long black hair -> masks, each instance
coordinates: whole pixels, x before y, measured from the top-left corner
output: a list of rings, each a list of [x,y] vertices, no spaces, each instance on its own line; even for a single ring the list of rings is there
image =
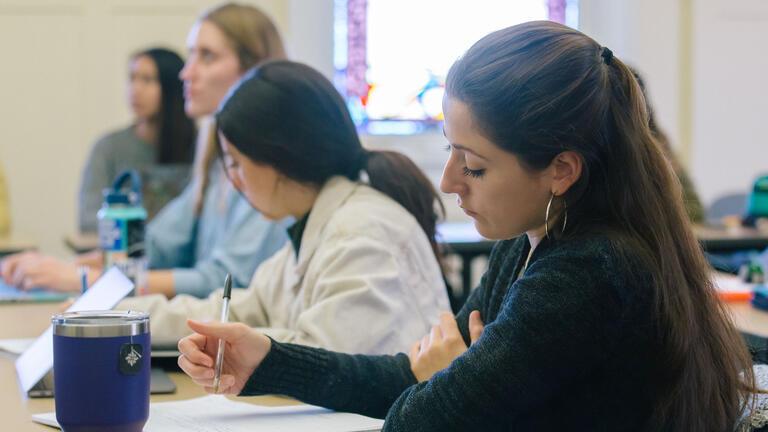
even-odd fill
[[[184,65],[182,58],[174,52],[163,48],[153,48],[137,53],[133,58],[144,56],[151,58],[155,63],[158,73],[158,78],[161,88],[161,108],[159,116],[158,138],[156,148],[156,162],[160,164],[185,163],[191,163],[194,154],[195,124],[186,114],[184,110],[183,85],[179,78],[179,74]]]
[[[354,181],[359,179],[361,171],[367,172],[371,186],[394,199],[414,216],[427,236],[437,259],[441,263],[439,250],[435,238],[436,221],[443,209],[441,200],[434,187],[419,168],[405,155],[391,151],[368,151],[362,147],[353,122],[343,100],[331,83],[320,73],[308,66],[290,61],[274,61],[262,65],[248,72],[225,99],[216,117],[217,128],[235,148],[255,162],[270,165],[287,177],[300,182],[321,186],[332,176],[340,175]]]

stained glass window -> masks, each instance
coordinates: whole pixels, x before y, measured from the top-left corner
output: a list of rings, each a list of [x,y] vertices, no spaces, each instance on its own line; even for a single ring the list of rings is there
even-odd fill
[[[335,0],[334,17],[334,47],[335,85],[345,98],[356,124],[362,133],[383,134],[407,134],[418,133],[440,124],[442,120],[441,104],[445,77],[450,66],[471,44],[492,31],[530,20],[550,19],[576,28],[578,20],[578,0],[419,0]]]

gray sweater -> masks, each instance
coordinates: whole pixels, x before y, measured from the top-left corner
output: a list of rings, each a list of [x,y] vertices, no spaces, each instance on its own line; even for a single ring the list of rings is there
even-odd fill
[[[649,416],[651,396],[658,386],[651,369],[653,364],[650,275],[631,253],[621,254],[608,239],[596,237],[557,242],[542,241],[521,278],[516,279],[529,250],[528,237],[498,242],[490,257],[488,271],[457,316],[460,331],[468,344],[468,315],[477,308],[486,324],[482,337],[446,369],[438,372],[425,382],[417,383],[411,372],[407,355],[383,356],[348,355],[273,341],[272,350],[246,384],[242,395],[273,393],[288,395],[305,402],[386,419],[384,430],[396,431],[453,430],[587,430],[591,431],[640,430]]]
[[[150,219],[173,198],[180,194],[189,179],[189,164],[157,164],[154,145],[140,139],[133,131],[133,126],[107,134],[102,137],[93,145],[83,172],[79,196],[79,232],[96,232],[98,228],[97,213],[103,202],[102,190],[111,186],[118,175],[129,168],[139,172],[142,178],[143,205]]]

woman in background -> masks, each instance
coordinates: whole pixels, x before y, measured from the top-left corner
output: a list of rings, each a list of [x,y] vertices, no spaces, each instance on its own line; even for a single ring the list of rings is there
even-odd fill
[[[148,212],[148,220],[182,190],[188,180],[189,167],[193,159],[195,128],[193,121],[185,114],[182,83],[178,76],[185,62],[175,53],[167,49],[153,48],[137,53],[131,60],[127,92],[130,106],[135,118],[131,126],[105,135],[94,144],[83,172],[79,196],[79,232],[96,232],[98,228],[97,213],[103,202],[102,190],[109,187],[121,172],[128,169],[138,170],[142,178],[142,191],[143,205]]]
[[[222,284],[227,273],[231,273],[234,287],[246,287],[256,267],[284,245],[288,237],[283,225],[266,221],[229,183],[217,158],[216,147],[210,118],[229,89],[249,69],[262,60],[285,58],[285,52],[277,28],[265,14],[255,7],[228,3],[204,12],[190,31],[187,41],[189,56],[180,76],[184,83],[185,111],[188,116],[201,119],[195,155],[193,178],[182,194],[163,208],[148,226],[146,239],[149,268],[148,291],[170,297],[181,293],[203,298]],[[78,257],[72,264],[34,252],[24,252],[4,259],[0,271],[5,283],[24,289],[37,286],[59,291],[76,292],[80,289],[75,265],[90,265],[89,284],[102,274],[103,262],[99,253]]]

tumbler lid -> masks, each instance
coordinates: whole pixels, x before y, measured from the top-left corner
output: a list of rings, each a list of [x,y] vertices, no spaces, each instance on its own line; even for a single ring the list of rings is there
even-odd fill
[[[149,333],[149,313],[137,311],[122,311],[108,310],[106,311],[92,311],[66,312],[53,315],[51,319],[53,326],[53,334],[58,336],[81,337],[86,338],[132,336]]]

